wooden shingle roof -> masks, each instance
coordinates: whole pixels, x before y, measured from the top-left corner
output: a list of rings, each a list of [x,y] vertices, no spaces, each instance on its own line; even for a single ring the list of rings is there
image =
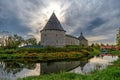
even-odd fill
[[[43,29],[44,30],[54,30],[65,31],[61,25],[54,12],[53,13],[47,23]]]

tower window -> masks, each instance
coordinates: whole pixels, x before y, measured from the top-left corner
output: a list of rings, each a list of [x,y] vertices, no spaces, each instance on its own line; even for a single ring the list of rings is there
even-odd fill
[[[43,36],[48,36],[46,34]]]

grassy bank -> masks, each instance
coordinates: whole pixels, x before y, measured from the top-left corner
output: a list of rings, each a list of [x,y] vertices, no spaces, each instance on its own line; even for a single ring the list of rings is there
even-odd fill
[[[69,60],[82,59],[84,59],[82,60],[87,59],[95,55],[99,54],[99,50],[96,49],[91,47],[86,47],[88,48],[82,47],[84,48],[79,47],[75,47],[59,48],[53,48],[48,47],[48,48],[32,49],[33,48],[29,49],[23,48],[22,49],[14,50],[1,50],[0,53],[0,60],[5,61],[22,61],[26,60],[24,61],[39,62],[54,61]]]
[[[22,79],[17,79],[20,80],[120,80],[120,75],[119,77],[120,73],[120,59],[118,60],[115,62],[114,61],[114,65],[108,66],[109,67],[105,69],[100,71],[96,71],[91,74],[85,75],[77,74],[73,73],[61,72],[58,74],[50,74],[37,76],[24,78]]]
[[[16,61],[20,61],[18,62],[23,61],[26,60],[24,61],[37,62],[41,62],[50,61],[54,61],[59,60],[57,61],[62,60],[76,59],[86,56],[79,52],[68,52],[70,53],[64,52],[57,52],[55,53],[49,53],[51,54],[47,53],[38,53],[40,54],[36,53],[34,53],[28,54],[30,53],[18,54],[20,53],[12,54],[0,54],[0,60],[5,61],[13,61],[11,60]]]

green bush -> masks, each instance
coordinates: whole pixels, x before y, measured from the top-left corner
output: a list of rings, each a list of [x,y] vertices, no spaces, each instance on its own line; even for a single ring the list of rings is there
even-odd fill
[[[12,49],[9,49],[5,50],[1,50],[0,53],[3,54],[12,54],[18,52],[16,50]]]

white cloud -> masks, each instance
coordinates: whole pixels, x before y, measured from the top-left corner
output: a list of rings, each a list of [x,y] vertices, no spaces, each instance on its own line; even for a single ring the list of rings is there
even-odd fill
[[[91,37],[87,37],[88,40],[91,41],[96,41],[100,40],[109,39],[105,36],[95,36]]]

